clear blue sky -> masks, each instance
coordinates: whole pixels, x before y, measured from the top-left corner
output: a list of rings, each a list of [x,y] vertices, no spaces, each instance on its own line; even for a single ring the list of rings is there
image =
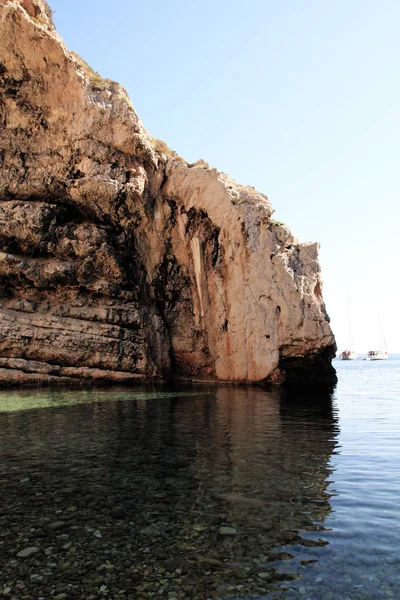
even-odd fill
[[[200,3],[180,0],[139,2],[130,0],[50,0],[57,28],[69,48],[76,51],[103,76],[119,81],[127,90],[147,130],[192,162],[201,157],[241,183],[252,185],[269,196],[276,211],[275,218],[288,224],[300,241],[320,241],[325,300],[339,348],[348,345],[348,295],[352,306],[352,325],[356,350],[363,353],[378,345],[377,310],[380,316],[390,352],[400,352],[399,228],[400,224],[400,77],[400,2],[396,0],[308,0],[302,3],[295,0],[204,0]]]

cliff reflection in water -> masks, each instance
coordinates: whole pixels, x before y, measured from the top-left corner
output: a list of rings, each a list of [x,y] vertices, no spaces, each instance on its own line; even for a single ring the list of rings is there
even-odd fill
[[[278,581],[295,578],[306,566],[292,560],[300,546],[323,546],[323,522],[330,512],[329,495],[326,491],[330,457],[334,449],[337,428],[328,391],[313,400],[308,392],[303,400],[298,392],[250,388],[201,386],[169,391],[165,388],[143,392],[114,390],[85,392],[46,392],[46,408],[26,410],[36,393],[20,393],[25,411],[1,412],[2,400],[0,396],[0,477],[2,489],[0,520],[0,553],[4,582],[12,578],[20,593],[25,589],[43,596],[66,593],[68,598],[97,598],[102,585],[111,598],[175,597],[179,598],[238,597],[266,594]],[[27,546],[38,550],[23,560],[16,554]]]

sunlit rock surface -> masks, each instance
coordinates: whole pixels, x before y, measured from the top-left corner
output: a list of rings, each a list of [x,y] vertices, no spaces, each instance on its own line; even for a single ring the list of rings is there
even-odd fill
[[[0,383],[43,383],[85,381],[126,381],[155,378],[180,378],[253,382],[293,379],[335,379],[331,363],[335,346],[322,297],[317,243],[300,244],[287,227],[274,221],[270,201],[252,188],[244,187],[202,162],[191,166],[146,133],[123,88],[115,82],[104,80],[78,57],[68,51],[53,27],[47,5],[40,0],[8,0],[0,8]]]

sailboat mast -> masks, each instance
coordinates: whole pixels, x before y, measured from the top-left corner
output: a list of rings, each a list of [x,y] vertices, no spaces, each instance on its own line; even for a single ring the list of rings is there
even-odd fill
[[[378,314],[378,321],[379,335],[379,339],[380,349],[383,351],[387,352],[387,349],[385,337],[381,325],[379,311]],[[382,343],[383,341],[383,345]]]
[[[350,302],[350,298],[348,295],[348,320],[349,336],[350,350],[354,350],[353,338],[352,334],[351,323],[351,319]]]
[[[385,352],[387,353],[387,347],[385,337],[382,329],[382,336],[384,347]]]

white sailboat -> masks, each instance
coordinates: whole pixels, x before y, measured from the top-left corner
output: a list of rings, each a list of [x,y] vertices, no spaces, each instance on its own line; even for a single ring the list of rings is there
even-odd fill
[[[367,355],[367,360],[388,360],[388,355],[386,343],[382,328],[380,324],[379,314],[378,316],[378,327],[379,343],[380,347],[379,350],[370,350]]]
[[[358,356],[354,351],[350,350],[343,350],[340,354],[340,359],[343,360],[356,360]]]
[[[352,332],[351,328],[350,307],[350,300],[348,297],[348,316],[349,338],[349,344],[350,344],[348,349],[344,349],[339,355],[341,360],[355,360],[359,357],[358,356],[353,349],[354,347]]]
[[[379,350],[371,350],[373,351],[369,351],[367,356],[367,360],[387,360],[388,358],[388,353],[387,351]]]

